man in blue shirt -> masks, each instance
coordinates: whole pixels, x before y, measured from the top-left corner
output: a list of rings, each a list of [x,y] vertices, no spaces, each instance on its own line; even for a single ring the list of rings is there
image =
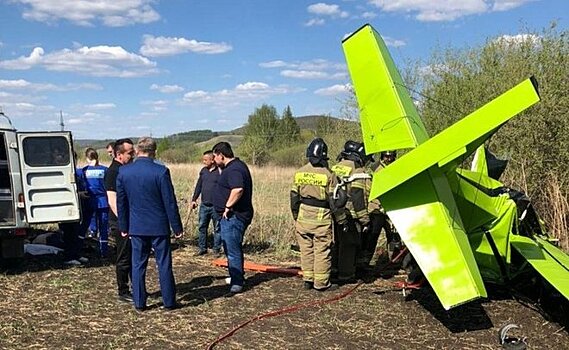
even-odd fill
[[[108,169],[106,166],[99,164],[98,155],[97,151],[92,148],[87,148],[85,152],[85,156],[89,164],[81,169],[86,183],[86,188],[91,200],[91,206],[94,212],[95,230],[99,232],[99,250],[101,257],[106,257],[108,254],[108,216],[109,206],[104,181],[105,174]],[[91,227],[93,226],[91,222]]]
[[[196,255],[203,255],[207,253],[207,232],[210,221],[213,223],[213,251],[216,257],[219,257],[221,250],[221,239],[219,231],[219,217],[213,207],[213,195],[216,190],[218,181],[220,174],[220,169],[215,163],[212,151],[207,151],[203,153],[202,160],[204,166],[200,171],[199,176],[192,199],[191,205],[194,210],[197,206],[197,199],[201,194],[201,203],[199,209],[199,217],[198,240],[199,250]]]
[[[168,168],[155,162],[156,143],[151,137],[141,137],[137,145],[137,157],[136,161],[120,168],[117,180],[117,204],[119,229],[123,237],[130,236],[132,248],[132,284],[134,304],[136,309],[140,311],[145,310],[147,297],[145,282],[147,264],[152,247],[158,268],[163,307],[169,311],[177,307],[174,275],[172,269],[172,261],[170,241],[170,232],[172,228],[176,238],[182,238],[183,230],[173,186]]]
[[[241,293],[244,283],[244,258],[242,246],[245,231],[252,221],[254,213],[252,201],[253,184],[249,169],[245,163],[235,157],[229,142],[220,142],[215,145],[212,150],[216,164],[223,169],[218,181],[218,185],[214,197],[214,206],[217,213],[221,215],[220,224],[221,239],[227,259],[231,286],[230,293]]]

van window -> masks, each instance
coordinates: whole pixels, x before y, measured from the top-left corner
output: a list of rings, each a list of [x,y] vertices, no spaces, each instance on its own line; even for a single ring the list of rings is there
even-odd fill
[[[27,165],[33,167],[56,166],[65,166],[70,164],[70,155],[69,144],[66,138],[61,136],[49,136],[33,137],[34,136],[24,138],[22,145],[23,145],[24,160]]]

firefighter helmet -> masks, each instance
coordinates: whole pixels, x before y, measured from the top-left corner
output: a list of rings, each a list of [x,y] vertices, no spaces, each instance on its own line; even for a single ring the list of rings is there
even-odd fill
[[[369,162],[373,162],[373,157],[366,155],[365,148],[364,144],[359,142],[351,141],[353,140],[348,140],[344,146],[344,150],[340,154],[339,158],[350,159],[359,162],[362,166]]]
[[[382,161],[387,160],[388,160],[388,164],[396,160],[397,154],[396,150],[387,150],[389,151],[384,151],[380,153],[380,158]]]
[[[314,138],[316,139],[312,140],[308,147],[306,151],[306,157],[308,158],[312,157],[320,159],[327,160],[329,159],[327,154],[328,150],[328,146],[327,145],[322,138]]]

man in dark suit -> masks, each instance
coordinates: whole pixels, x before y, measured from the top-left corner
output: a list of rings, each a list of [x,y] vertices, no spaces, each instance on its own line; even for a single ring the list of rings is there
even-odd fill
[[[146,269],[150,253],[153,247],[159,271],[159,279],[164,308],[170,310],[177,307],[175,295],[175,282],[172,267],[172,260],[170,242],[170,227],[178,238],[182,238],[183,230],[169,170],[164,166],[155,162],[156,143],[151,137],[142,137],[137,143],[137,158],[135,162],[120,168],[119,175],[117,179],[117,200],[119,228],[123,236],[130,236],[132,248],[132,283],[134,304],[136,309],[141,311],[145,309],[147,296],[145,282]]]

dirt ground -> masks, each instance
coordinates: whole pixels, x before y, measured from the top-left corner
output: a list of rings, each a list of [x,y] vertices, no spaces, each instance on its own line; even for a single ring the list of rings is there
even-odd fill
[[[498,342],[498,328],[512,322],[521,327],[510,334],[526,338],[530,349],[569,349],[569,334],[561,324],[546,320],[540,313],[503,295],[479,302],[473,302],[446,312],[428,287],[403,296],[402,292],[393,290],[393,282],[398,278],[384,279],[377,277],[368,279],[366,283],[346,285],[332,292],[303,291],[301,278],[283,275],[248,272],[245,293],[229,297],[224,280],[227,275],[226,269],[211,266],[212,256],[194,257],[195,247],[185,247],[174,251],[174,268],[179,300],[184,307],[173,311],[161,310],[156,269],[152,260],[149,265],[148,282],[150,310],[138,314],[131,305],[119,302],[116,298],[114,265],[93,258],[85,267],[65,267],[58,257],[28,257],[24,265],[16,270],[4,270],[0,277],[0,349],[205,349],[220,336],[256,316],[292,306],[332,298],[355,290],[343,299],[321,305],[304,307],[294,312],[253,321],[217,345],[214,349],[500,349]],[[255,254],[246,257],[250,261],[277,263],[284,267],[297,265],[298,261],[276,262],[266,255]]]

